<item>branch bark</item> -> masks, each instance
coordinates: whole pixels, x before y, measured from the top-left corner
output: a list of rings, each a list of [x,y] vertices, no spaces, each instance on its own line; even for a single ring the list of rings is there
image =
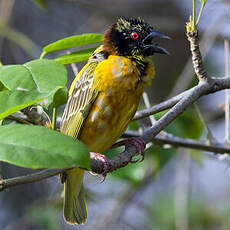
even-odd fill
[[[152,140],[153,143],[157,145],[163,145],[161,146],[168,144],[174,147],[180,147],[194,149],[210,152],[218,154],[226,154],[224,153],[230,154],[230,146],[225,143],[221,143],[217,142],[215,144],[211,143],[208,141],[204,141],[196,140],[188,138],[181,138],[165,132],[166,135],[157,134]],[[138,132],[129,130],[124,133],[123,137],[136,137],[140,136]]]

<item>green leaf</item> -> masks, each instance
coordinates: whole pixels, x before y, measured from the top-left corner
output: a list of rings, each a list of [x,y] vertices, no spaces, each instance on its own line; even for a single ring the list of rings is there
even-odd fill
[[[0,81],[0,91],[6,90],[6,88]]]
[[[43,9],[47,9],[47,4],[46,0],[33,0],[33,1],[39,8],[45,10]]]
[[[59,58],[53,59],[56,61],[64,65],[69,64],[85,61],[87,61],[91,55],[92,55],[96,48],[97,47],[93,48],[82,50],[75,52],[73,52],[73,53],[58,57]]]
[[[5,87],[0,87],[5,90],[0,92],[0,120],[7,116],[15,112],[28,106],[39,102],[40,105],[48,107],[49,104],[53,102],[53,97],[58,90],[66,85],[67,79],[67,72],[64,66],[60,64],[55,61],[46,59],[42,60],[39,59],[26,63],[23,65],[5,65],[0,68],[0,83]]]
[[[54,95],[53,100],[52,107],[57,108],[66,103],[68,99],[68,90],[65,88],[60,88],[59,91],[58,89]]]
[[[103,41],[103,35],[101,34],[90,33],[88,34],[77,35],[65,38],[57,41],[48,45],[43,48],[43,52],[42,57],[43,57],[47,54],[53,52],[66,49],[77,47],[87,45],[104,42]]]
[[[34,126],[22,125],[16,124],[18,125],[6,125],[0,127],[0,161],[8,162],[9,163],[24,167],[36,169],[47,168],[58,168],[81,167],[88,169],[90,169],[90,157],[89,152],[86,146],[81,142],[71,137],[55,131],[49,129],[41,126]]]
[[[26,92],[14,91],[5,90],[5,91],[0,92],[0,120],[18,111],[31,105],[35,104],[45,98],[46,95],[42,95],[35,91]]]

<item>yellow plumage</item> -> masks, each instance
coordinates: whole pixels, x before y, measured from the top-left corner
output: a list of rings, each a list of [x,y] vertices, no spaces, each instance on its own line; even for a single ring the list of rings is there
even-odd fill
[[[139,104],[140,99],[143,92],[144,86],[149,84],[155,72],[152,63],[148,61],[146,76],[143,77],[144,81],[140,78],[140,73],[134,61],[122,56],[110,55],[106,60],[98,62],[96,61],[89,61],[85,67],[78,74],[72,84],[69,92],[70,97],[63,115],[61,127],[61,132],[79,139],[85,143],[91,152],[103,153],[120,137],[135,113]],[[65,192],[64,216],[67,222],[72,224],[79,223],[84,223],[87,217],[87,211],[82,191],[83,187],[83,177],[84,171],[79,169],[72,169],[66,175],[66,181],[64,182]],[[101,51],[102,46],[94,52],[96,54]],[[76,199],[81,205],[75,207]],[[78,207],[79,211],[75,211]]]
[[[105,34],[104,39],[104,44],[98,48],[90,58],[88,62],[76,77],[71,86],[69,93],[69,98],[63,114],[61,126],[61,132],[80,140],[86,144],[91,152],[101,153],[102,154],[112,146],[124,131],[135,113],[139,104],[140,99],[146,85],[150,85],[151,81],[155,74],[154,66],[148,57],[156,53],[160,53],[169,54],[166,50],[152,43],[153,36],[166,37],[164,34],[154,30],[151,26],[140,19],[119,19],[116,24],[112,25]],[[80,169],[73,169],[66,172],[62,177],[64,184],[65,195],[64,202],[64,217],[67,222],[71,224],[81,224],[85,223],[87,216],[87,210],[85,200],[83,184],[84,170]]]
[[[95,152],[102,153],[108,149],[121,135],[127,126],[134,114],[138,106],[143,90],[144,85],[148,83],[154,74],[154,68],[150,63],[148,67],[150,73],[145,77],[149,79],[146,83],[140,80],[140,74],[134,62],[127,58],[119,56],[111,55],[106,60],[98,64],[97,68],[95,70],[95,80],[91,90],[99,91],[96,101],[95,101],[87,118],[84,122],[84,126],[81,132],[79,139],[83,141],[88,147],[90,151]]]

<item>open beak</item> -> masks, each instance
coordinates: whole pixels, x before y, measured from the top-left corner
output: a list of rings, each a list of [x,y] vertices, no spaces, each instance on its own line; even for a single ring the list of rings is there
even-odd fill
[[[171,39],[170,37],[165,34],[158,31],[152,30],[151,31],[148,35],[147,35],[143,41],[143,52],[145,56],[150,56],[154,54],[155,53],[159,53],[169,55],[170,53],[165,49],[164,48],[152,43],[154,38],[157,37],[162,38]]]

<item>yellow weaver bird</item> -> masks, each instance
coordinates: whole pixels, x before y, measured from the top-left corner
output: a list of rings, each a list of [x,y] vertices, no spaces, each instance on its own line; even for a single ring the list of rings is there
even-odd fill
[[[165,49],[153,43],[153,37],[160,37],[168,38],[165,34],[154,30],[152,26],[140,19],[123,19],[121,18],[106,31],[104,38],[104,44],[97,49],[90,58],[88,62],[78,74],[73,82],[69,91],[69,98],[63,114],[61,126],[61,132],[80,140],[85,143],[91,152],[102,153],[109,149],[121,135],[134,115],[136,111],[145,86],[150,85],[151,81],[155,74],[154,65],[148,57],[156,53],[169,54]],[[62,177],[62,181],[64,184],[64,217],[67,223],[72,224],[84,224],[87,218],[87,209],[85,199],[85,194],[83,184],[84,170],[76,168],[66,172]],[[140,145],[140,139],[136,143]]]

